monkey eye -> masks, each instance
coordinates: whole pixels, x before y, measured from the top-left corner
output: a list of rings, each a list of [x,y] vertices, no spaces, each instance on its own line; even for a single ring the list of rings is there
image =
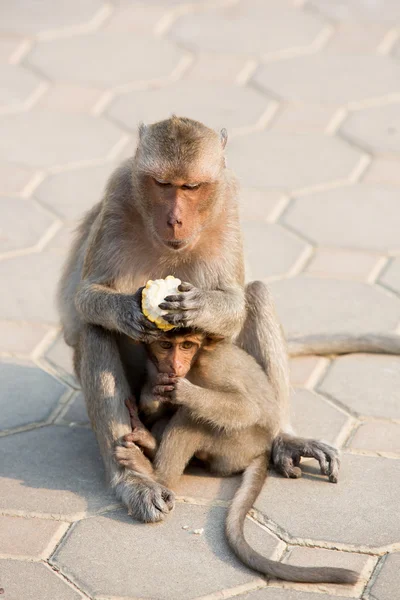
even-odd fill
[[[171,349],[172,347],[172,343],[167,341],[163,341],[159,342],[161,348],[164,349]]]
[[[161,187],[166,187],[171,186],[171,183],[162,180],[158,180],[154,178],[154,182],[157,183],[155,184]]]
[[[184,184],[180,187],[183,189],[192,190],[194,190],[198,189],[201,185],[200,183],[195,183],[197,184]]]
[[[187,350],[191,349],[194,345],[194,343],[189,341],[184,341],[181,345],[182,348],[186,350]]]

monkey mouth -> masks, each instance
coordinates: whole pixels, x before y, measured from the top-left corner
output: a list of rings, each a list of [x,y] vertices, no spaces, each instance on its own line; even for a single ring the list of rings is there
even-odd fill
[[[177,240],[175,241],[164,241],[165,244],[169,247],[175,250],[178,250],[183,248],[188,244],[187,240]]]

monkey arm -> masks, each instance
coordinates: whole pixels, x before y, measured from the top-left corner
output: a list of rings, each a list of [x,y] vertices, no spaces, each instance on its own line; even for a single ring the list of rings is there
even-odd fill
[[[257,404],[248,397],[245,392],[238,389],[224,390],[209,389],[198,386],[191,383],[185,378],[179,378],[176,382],[174,391],[172,394],[172,402],[185,407],[194,418],[228,431],[240,430],[250,427],[258,422],[261,417],[261,412]]]
[[[104,285],[84,280],[78,288],[75,298],[75,306],[86,323],[102,326],[106,329],[123,333],[137,341],[147,341],[159,333],[156,326],[147,319],[141,311],[140,306],[142,287],[134,294],[122,294]]]
[[[242,328],[246,314],[245,297],[243,288],[236,286],[229,287],[223,290],[201,290],[188,283],[183,283],[179,288],[183,293],[166,297],[160,308],[174,311],[164,316],[165,320],[174,325],[197,328],[209,334],[229,338],[234,337]]]

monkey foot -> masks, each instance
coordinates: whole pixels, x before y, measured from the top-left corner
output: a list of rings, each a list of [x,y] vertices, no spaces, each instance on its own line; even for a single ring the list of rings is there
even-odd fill
[[[288,435],[279,435],[274,441],[272,451],[272,460],[276,471],[286,477],[295,478],[301,477],[302,472],[299,466],[302,457],[307,458],[314,458],[319,462],[321,474],[328,476],[330,482],[337,483],[340,464],[339,454],[337,450],[328,444],[316,440],[293,437]]]
[[[123,477],[119,482],[115,483],[115,489],[117,496],[128,508],[128,514],[143,522],[158,522],[163,520],[174,507],[175,496],[170,490],[156,482],[149,479],[138,479],[134,474]]]

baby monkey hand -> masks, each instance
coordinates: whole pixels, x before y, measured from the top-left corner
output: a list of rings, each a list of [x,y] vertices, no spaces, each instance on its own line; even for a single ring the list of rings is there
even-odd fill
[[[184,395],[183,390],[192,384],[185,378],[177,376],[173,374],[158,373],[152,392],[160,402],[168,402],[172,404],[184,404]]]

